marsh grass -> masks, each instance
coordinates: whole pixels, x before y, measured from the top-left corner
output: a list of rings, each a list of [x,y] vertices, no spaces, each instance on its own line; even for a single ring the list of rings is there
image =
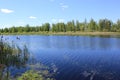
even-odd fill
[[[29,57],[29,53],[27,48],[25,45],[23,49],[20,49],[18,45],[17,47],[17,45],[13,43],[11,44],[8,42],[4,41],[3,37],[1,37],[0,42],[0,80],[9,80],[10,74],[9,69],[11,66],[17,68],[24,67],[25,66],[27,62]]]
[[[87,35],[92,36],[97,36],[101,35],[106,36],[120,36],[120,33],[118,32],[78,32],[80,31],[73,32],[67,31],[69,32],[54,32],[50,31],[48,32],[42,31],[44,32],[26,32],[18,33],[20,32],[16,33],[1,33],[4,35],[73,35],[82,36],[80,35],[87,36],[85,35],[89,36]]]

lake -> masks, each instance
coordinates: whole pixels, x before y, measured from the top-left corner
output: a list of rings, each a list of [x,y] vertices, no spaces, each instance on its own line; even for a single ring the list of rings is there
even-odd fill
[[[16,43],[21,46],[21,45],[26,44],[31,53],[37,61],[42,63],[43,64],[52,68],[54,68],[55,72],[56,72],[55,77],[56,80],[120,80],[120,38],[118,37],[109,37],[91,36],[51,36],[31,35],[21,35],[19,40],[16,39],[17,36],[8,36],[10,35],[4,37],[9,38],[9,41],[13,41],[12,40]]]

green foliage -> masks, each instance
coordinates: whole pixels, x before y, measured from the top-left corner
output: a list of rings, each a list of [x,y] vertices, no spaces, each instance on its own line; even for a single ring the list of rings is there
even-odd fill
[[[16,80],[44,80],[44,79],[42,75],[38,75],[40,74],[32,70],[31,70],[29,71],[28,71],[23,74],[21,74],[23,75]]]
[[[117,23],[116,28],[117,26],[117,31],[120,32],[120,20],[118,20]]]
[[[96,30],[96,22],[92,19],[91,19],[89,24],[88,25],[88,31],[92,31],[92,32]]]
[[[23,50],[18,47],[20,46],[18,46],[14,43],[12,41],[11,45],[9,42],[5,42],[3,39],[3,37],[1,37],[0,42],[0,80],[1,80],[6,77],[7,78],[9,77],[9,67],[12,66],[18,68],[25,66],[25,65],[27,62],[29,57],[29,53],[27,48],[28,47],[24,46]],[[6,73],[6,76],[4,74],[2,73]],[[3,70],[7,69],[6,70],[6,71]],[[7,80],[8,80],[8,79],[4,79]]]
[[[27,71],[21,75],[21,76],[16,79],[19,80],[55,80],[52,78],[53,74],[54,73],[51,73],[47,70],[50,69],[42,64],[37,63],[35,64],[31,65],[33,64],[29,65],[31,68],[31,70]]]
[[[79,21],[77,19],[76,24],[76,31],[80,31],[80,29],[81,25]]]
[[[50,24],[49,23],[45,23],[43,26],[43,30],[45,31],[49,31],[50,29]]]
[[[74,20],[70,21],[65,25],[67,25],[66,28],[67,31],[72,31],[70,32],[74,31],[75,33],[76,29],[76,26],[74,22]]]
[[[44,32],[42,31],[47,32],[51,31],[54,32],[68,32],[66,31],[74,32],[79,31],[80,33],[80,31],[84,32],[82,31],[88,32],[99,31],[108,32],[112,31],[110,32],[120,32],[120,20],[119,20],[115,23],[114,24],[111,20],[105,19],[100,19],[97,24],[96,20],[95,22],[94,19],[91,19],[90,22],[87,22],[86,18],[84,22],[80,22],[77,20],[76,22],[73,20],[66,23],[63,23],[63,22],[50,25],[49,23],[46,23],[40,26],[31,26],[27,24],[26,26],[16,26],[18,27],[12,26],[14,27],[8,28],[0,29],[0,32],[3,33],[15,33],[19,32],[17,33],[30,32]],[[117,25],[114,25],[115,24]]]
[[[17,80],[55,80],[51,78],[46,78],[41,74],[39,72],[32,70],[30,70],[28,71],[23,74],[21,75],[23,76],[18,77]]]
[[[107,19],[103,19],[99,21],[99,25],[100,31],[109,32],[107,31],[112,31],[112,25],[113,27],[112,23],[113,22]]]
[[[14,43],[10,44],[6,42],[4,42],[1,38],[0,45],[0,64],[3,64],[8,67],[10,66],[14,66],[19,67],[19,65],[21,65],[26,64],[24,63],[28,60],[26,60],[28,57],[29,53],[26,46],[25,45],[23,50],[22,50],[16,45]]]

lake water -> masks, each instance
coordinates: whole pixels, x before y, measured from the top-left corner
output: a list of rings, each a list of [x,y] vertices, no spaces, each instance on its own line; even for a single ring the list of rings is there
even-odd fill
[[[28,48],[33,55],[35,59],[45,65],[50,67],[50,66],[54,65],[54,66],[50,68],[55,68],[56,75],[55,76],[56,80],[120,80],[120,38],[118,37],[109,37],[91,36],[49,36],[31,35],[21,35],[19,40],[16,39],[16,36],[5,36],[6,38],[9,37],[9,40],[13,40],[15,42],[20,45],[26,44]]]

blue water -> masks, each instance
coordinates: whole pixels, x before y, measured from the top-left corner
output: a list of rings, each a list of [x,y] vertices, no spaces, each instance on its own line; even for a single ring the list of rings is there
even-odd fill
[[[20,40],[16,39],[16,36],[5,36],[5,38],[9,38],[9,40],[13,41],[21,46],[25,44],[33,55],[36,60],[42,63],[47,66],[51,66],[54,64],[56,74],[55,76],[56,80],[120,80],[120,38],[118,37],[109,37],[91,36],[49,36],[31,35],[22,35],[18,37],[20,37]]]

